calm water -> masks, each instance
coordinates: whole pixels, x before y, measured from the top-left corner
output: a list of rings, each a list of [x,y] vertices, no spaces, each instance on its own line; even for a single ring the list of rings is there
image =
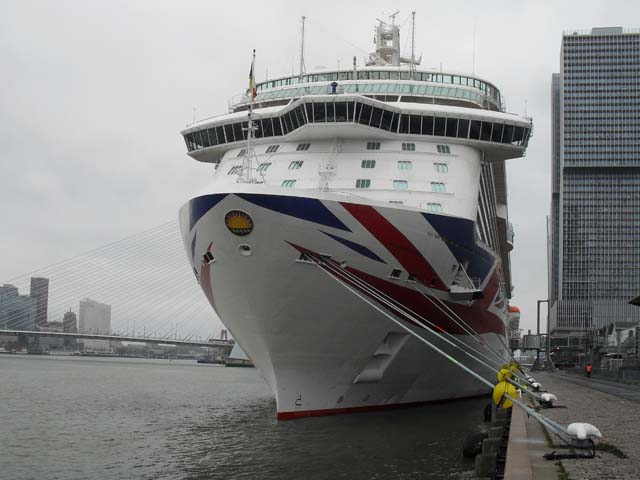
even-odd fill
[[[386,412],[335,416],[280,422],[275,419],[275,403],[267,386],[255,369],[232,369],[184,361],[0,355],[0,478],[15,479],[124,479],[128,478],[179,479],[389,479],[472,478],[473,463],[461,457],[461,443],[466,433],[481,424],[483,407],[487,400],[479,399]]]

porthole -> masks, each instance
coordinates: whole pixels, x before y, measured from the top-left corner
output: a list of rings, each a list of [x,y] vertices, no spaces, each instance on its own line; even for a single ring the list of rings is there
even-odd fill
[[[252,255],[252,249],[250,245],[246,244],[242,244],[238,245],[238,250],[240,254],[244,256],[248,256]]]

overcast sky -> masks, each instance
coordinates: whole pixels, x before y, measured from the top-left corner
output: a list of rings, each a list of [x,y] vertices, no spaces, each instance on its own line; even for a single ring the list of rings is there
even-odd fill
[[[499,1],[395,2],[277,1],[264,2],[164,1],[0,1],[0,282],[174,219],[181,204],[205,185],[214,170],[189,158],[179,131],[196,116],[205,117],[226,112],[229,98],[245,90],[252,48],[257,48],[257,81],[292,72],[299,62],[300,16],[307,15],[306,67],[350,65],[355,54],[361,66],[365,54],[372,50],[374,20],[400,9],[401,43],[409,52],[410,12],[416,8],[416,51],[423,55],[423,66],[471,73],[475,30],[475,72],[494,83],[505,96],[509,112],[526,113],[534,118],[534,134],[525,158],[508,161],[509,214],[516,233],[512,262],[515,303],[523,310],[522,328],[535,328],[536,299],[547,298],[546,245],[545,219],[550,204],[550,75],[559,69],[559,53],[562,30],[607,26],[640,27],[640,1]]]

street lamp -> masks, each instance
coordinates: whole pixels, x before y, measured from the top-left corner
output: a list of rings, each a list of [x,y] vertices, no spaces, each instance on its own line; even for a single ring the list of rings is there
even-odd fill
[[[545,363],[548,364],[550,362],[549,347],[550,349],[549,320],[549,299],[543,300],[537,300],[537,331],[538,341],[540,341],[540,303],[547,303],[547,350],[546,359]],[[539,369],[539,357],[540,345],[537,351],[537,363]]]

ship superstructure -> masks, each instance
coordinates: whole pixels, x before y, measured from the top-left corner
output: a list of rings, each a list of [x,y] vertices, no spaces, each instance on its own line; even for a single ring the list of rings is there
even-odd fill
[[[384,309],[383,296],[433,323],[431,327],[472,341],[454,318],[462,320],[493,349],[507,355],[506,316],[511,287],[509,252],[513,246],[513,231],[508,221],[505,160],[523,156],[533,127],[530,119],[504,112],[504,100],[496,86],[476,76],[419,69],[415,60],[400,56],[398,26],[381,22],[376,28],[376,50],[364,67],[308,73],[273,79],[257,84],[254,92],[233,99],[228,113],[197,122],[182,131],[191,158],[213,164],[216,170],[206,192],[190,200],[179,213],[184,243],[195,274],[210,303],[275,392],[279,418],[350,411],[476,395],[485,391],[481,384],[460,374],[353,292],[365,294]],[[399,319],[418,331],[426,328],[407,317]]]

